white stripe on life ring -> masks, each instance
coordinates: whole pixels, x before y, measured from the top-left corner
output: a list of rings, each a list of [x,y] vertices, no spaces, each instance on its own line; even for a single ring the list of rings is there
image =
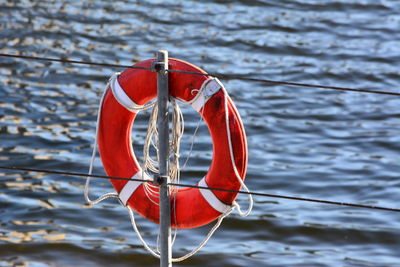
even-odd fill
[[[127,182],[122,189],[119,194],[119,198],[121,201],[125,206],[132,195],[142,183],[142,182],[131,180]],[[131,177],[134,179],[140,179],[151,180],[150,176],[147,176],[149,175],[141,170]]]
[[[199,190],[202,195],[205,199],[210,205],[212,207],[216,210],[221,213],[225,213],[226,212],[232,207],[228,205],[227,205],[219,200],[212,191],[207,189],[199,188]],[[198,185],[202,187],[208,187],[204,176],[204,178],[199,181]]]
[[[110,86],[113,94],[116,100],[123,106],[127,109],[132,112],[137,112],[142,106],[137,104],[133,101],[131,99],[125,92],[118,82],[117,76],[113,76],[110,80]]]
[[[213,95],[220,90],[223,86],[221,82],[216,78],[210,78],[205,81],[204,82],[201,88],[195,98],[191,101],[190,105],[191,105],[198,113],[206,103],[211,97]]]

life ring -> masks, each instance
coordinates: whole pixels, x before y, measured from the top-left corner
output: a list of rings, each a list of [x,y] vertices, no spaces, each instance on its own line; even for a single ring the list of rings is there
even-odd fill
[[[234,104],[219,81],[209,76],[169,72],[169,91],[171,96],[184,102],[189,103],[201,114],[211,134],[213,146],[213,157],[208,173],[197,185],[208,187],[237,190],[241,189],[241,184],[235,173],[235,167],[241,179],[244,180],[247,167],[247,144],[244,128],[239,114]],[[150,179],[147,174],[143,173],[133,151],[131,140],[132,127],[137,113],[133,110],[129,110],[129,106],[143,105],[157,97],[157,82],[156,73],[148,70],[136,69],[127,69],[120,74],[114,82],[113,91],[110,86],[104,95],[100,112],[98,136],[98,144],[100,156],[107,175],[115,177],[138,178]],[[180,188],[176,194],[174,203],[171,207],[171,227],[180,229],[195,228],[209,223],[217,218],[229,209],[236,198],[238,193],[192,188]],[[159,212],[158,199],[151,199],[146,193],[141,182],[121,180],[110,180],[113,186],[118,193],[121,201],[149,220],[159,224]],[[169,58],[169,69],[206,74],[203,70],[187,62],[181,60]],[[134,66],[150,68],[155,59],[151,59],[140,62]]]

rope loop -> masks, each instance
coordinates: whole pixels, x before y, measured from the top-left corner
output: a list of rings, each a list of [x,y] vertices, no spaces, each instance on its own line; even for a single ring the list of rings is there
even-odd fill
[[[161,256],[157,245],[157,252],[149,246],[144,239],[137,226],[132,208],[124,204],[118,193],[106,193],[92,201],[89,197],[90,177],[92,175],[93,167],[97,152],[99,125],[101,114],[101,109],[107,89],[110,88],[116,100],[129,111],[137,113],[140,111],[153,108],[150,117],[143,150],[143,156],[142,173],[148,173],[159,174],[158,157],[158,143],[157,116],[158,108],[155,101],[143,105],[139,105],[133,102],[126,94],[119,84],[117,78],[120,73],[115,73],[110,77],[101,99],[97,116],[96,129],[92,154],[84,192],[85,199],[90,205],[94,205],[108,198],[117,198],[120,202],[120,204],[126,207],[130,216],[132,226],[143,246],[154,256],[158,258]],[[228,138],[230,157],[234,172],[237,179],[246,192],[251,193],[243,181],[237,169],[234,159],[232,140],[229,125],[228,102],[228,95],[223,85],[216,79],[210,77],[204,84],[200,90],[193,89],[191,93],[197,91],[197,94],[193,101],[199,102],[194,107],[198,112],[201,108],[201,115],[194,133],[191,144],[189,154],[184,163],[182,169],[180,166],[180,142],[184,132],[184,121],[182,112],[175,98],[170,99],[173,108],[172,117],[172,125],[169,155],[168,159],[172,157],[172,163],[166,180],[170,180],[174,184],[179,184],[180,176],[180,171],[185,168],[191,154],[196,135],[203,117],[203,113],[205,108],[205,102],[221,88],[224,93],[224,101],[226,128]],[[181,257],[172,259],[173,262],[180,262],[190,257],[200,250],[207,242],[222,223],[223,219],[237,209],[239,215],[243,217],[250,215],[253,205],[253,200],[251,194],[248,194],[249,205],[247,211],[242,211],[240,205],[235,201],[229,206],[221,210],[221,214],[214,225],[204,239],[192,251]],[[158,191],[159,185],[151,183],[143,183],[144,188],[147,198],[158,206],[159,204],[153,199],[158,199],[159,195]],[[173,205],[176,205],[176,197],[177,189],[173,186],[168,186],[173,199]],[[151,151],[156,153],[155,158],[151,156]],[[174,241],[177,233],[175,230]],[[173,216],[177,216],[174,212]]]

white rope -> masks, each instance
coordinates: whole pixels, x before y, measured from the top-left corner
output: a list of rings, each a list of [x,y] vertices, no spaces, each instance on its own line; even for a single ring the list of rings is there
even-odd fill
[[[96,157],[97,151],[97,145],[98,137],[99,125],[101,114],[101,110],[104,99],[106,93],[108,88],[112,82],[113,80],[117,78],[118,73],[114,73],[116,74],[112,75],[103,92],[98,110],[95,135],[93,147],[92,154],[89,167],[88,175],[92,174],[94,163]],[[111,198],[118,198],[118,194],[113,192],[114,193],[108,193],[104,194],[96,199],[92,201],[89,196],[90,184],[91,177],[89,176],[88,176],[86,180],[84,191],[84,195],[86,202],[90,204],[92,206],[106,199]]]
[[[143,238],[139,230],[138,230],[134,216],[134,212],[132,210],[130,206],[126,206],[128,210],[130,217],[132,226],[137,235],[139,239],[142,243],[145,248],[154,256],[158,258],[160,258],[160,257],[159,253],[158,253],[151,248]]]
[[[198,123],[191,143],[189,155],[183,164],[183,168],[186,166],[192,150],[195,136],[199,127],[204,111],[206,102],[221,88],[224,92],[224,102],[226,126],[231,161],[234,172],[237,179],[243,188],[248,192],[250,191],[241,178],[234,161],[234,157],[233,148],[229,123],[228,95],[222,84],[219,81],[215,83],[210,78],[204,84],[194,99],[188,102],[182,101],[186,104],[190,104],[195,103],[195,108],[199,113],[201,109],[201,117]],[[179,159],[180,141],[184,131],[184,125],[183,116],[178,104],[176,103],[175,99],[170,99],[173,107],[172,120],[172,138],[170,142],[170,155],[173,155],[173,162],[170,169],[170,176],[173,183],[179,183],[180,175]],[[156,152],[158,152],[158,134],[156,126],[156,122],[157,106],[155,106],[151,115],[143,152],[144,156],[144,164],[143,169],[158,173],[158,160],[150,158],[150,147],[153,147]],[[200,244],[190,252],[183,256],[178,258],[173,258],[171,262],[180,262],[190,257],[196,253],[204,246],[221,224],[223,219],[231,213],[236,208],[240,217],[248,216],[252,210],[253,204],[253,200],[251,195],[249,195],[249,206],[246,211],[242,211],[240,206],[235,200],[230,207],[228,206],[223,209],[219,209],[221,213],[215,225],[211,228],[209,232]],[[149,246],[143,238],[136,225],[133,211],[128,207],[133,228],[144,246],[152,255],[158,258],[160,257],[159,250],[159,235],[157,236],[156,251]],[[158,197],[157,189],[159,188],[150,184],[145,184],[146,193],[151,201],[158,205],[158,203],[154,202],[149,196]],[[176,203],[175,195],[177,191],[171,187],[171,192],[174,196],[174,206]],[[173,241],[174,242],[177,234],[176,229],[175,230]],[[220,201],[213,198],[215,203]],[[211,86],[211,90],[207,86],[207,84]],[[219,86],[217,91],[216,83]],[[212,193],[212,191],[206,191]]]
[[[221,224],[224,218],[229,215],[233,211],[235,207],[232,206],[229,210],[219,216],[217,221],[213,227],[210,230],[206,237],[200,242],[198,246],[191,251],[185,255],[177,258],[172,258],[171,261],[174,262],[180,262],[192,256],[198,252],[208,241],[219,227]],[[127,207],[130,217],[132,226],[139,239],[147,251],[149,251],[154,257],[159,258],[160,258],[160,253],[151,248],[144,239],[141,233],[138,228],[135,220],[134,213],[131,208],[128,206]],[[157,250],[159,251],[158,248],[157,246]],[[157,242],[158,244],[158,240],[157,238]]]
[[[169,169],[169,176],[172,183],[179,183],[180,177],[179,157],[180,143],[184,129],[183,120],[183,116],[178,104],[171,98],[172,107],[173,105],[172,122],[172,136],[170,143],[169,158],[172,154],[172,163]],[[143,148],[143,171],[157,174],[159,173],[158,164],[158,142],[157,119],[158,107],[154,106],[153,110],[149,119],[149,123],[144,145]],[[149,200],[153,202],[156,205],[160,205],[152,199],[158,198],[158,186],[150,183],[144,185],[145,192]],[[151,152],[152,148],[156,153],[155,158],[152,157]],[[175,187],[170,187],[170,192],[176,191]]]
[[[218,229],[222,222],[224,218],[230,214],[233,211],[234,207],[232,207],[232,209],[220,215],[216,223],[212,228],[207,235],[199,245],[194,249],[190,252],[183,256],[178,258],[173,258],[172,261],[175,262],[179,262],[184,260],[192,256],[200,250],[208,241],[212,236],[217,229]]]
[[[222,89],[224,92],[224,99],[226,127],[228,137],[228,141],[230,154],[231,162],[237,179],[246,192],[250,193],[249,189],[241,178],[241,177],[237,169],[234,158],[233,145],[232,146],[231,134],[229,124],[228,100],[228,94],[225,89],[222,85]],[[232,204],[233,206],[237,208],[238,213],[241,217],[245,217],[249,215],[250,214],[253,207],[253,199],[251,194],[247,194],[249,203],[248,205],[248,209],[247,210],[243,212],[240,206],[235,200]]]
[[[99,125],[101,114],[102,105],[108,88],[110,87],[112,92],[114,96],[120,104],[130,102],[125,99],[121,100],[123,95],[125,94],[119,84],[117,79],[120,73],[114,73],[110,78],[103,92],[98,110],[95,135],[92,153],[89,168],[88,175],[91,175],[93,171],[93,168],[97,153],[98,137]],[[119,198],[118,194],[114,192],[104,194],[92,201],[89,196],[90,192],[90,185],[91,177],[88,176],[86,180],[84,191],[84,195],[86,202],[92,206],[106,199],[111,198]],[[156,102],[155,102],[141,106],[136,104],[132,100],[129,107],[123,105],[132,112],[144,110],[154,106]]]
[[[184,122],[182,113],[177,102],[172,98],[170,100],[173,108],[172,119],[172,136],[169,147],[170,147],[168,159],[173,154],[172,163],[169,169],[169,176],[172,183],[179,183],[180,179],[179,153],[180,149],[180,143],[184,130]],[[148,128],[143,149],[143,155],[144,159],[143,166],[143,170],[152,172],[156,174],[159,174],[158,165],[158,158],[153,159],[150,153],[152,147],[156,153],[156,158],[158,155],[158,142],[157,119],[158,107],[154,105],[154,107],[149,120]],[[149,183],[144,185],[145,194],[150,201],[156,205],[160,204],[154,200],[159,198],[158,186]],[[170,186],[169,189],[173,199],[174,211],[176,204],[176,198],[177,188]],[[175,229],[173,235],[172,244],[175,242],[177,234],[177,229]],[[159,236],[157,238],[157,251],[159,251],[158,247],[159,241],[158,242]],[[176,222],[176,213],[173,214]]]
[[[242,179],[237,169],[234,159],[234,155],[230,129],[229,124],[228,94],[225,88],[221,82],[216,78],[208,78],[203,84],[200,90],[194,89],[192,91],[198,91],[197,95],[190,101],[185,101],[180,99],[183,103],[191,105],[193,108],[199,112],[201,111],[203,116],[206,102],[217,92],[222,89],[224,93],[224,101],[225,115],[226,129],[227,133],[230,156],[231,163],[236,177],[238,181],[242,187],[246,192],[250,192],[247,186]],[[240,206],[237,201],[233,201],[232,206],[237,208],[238,213],[241,217],[245,217],[249,215],[253,207],[253,199],[251,194],[248,194],[248,207],[246,211],[242,211]],[[185,163],[184,163],[183,167],[185,167],[188,160],[188,157]],[[198,128],[197,126],[195,133],[196,133]]]
[[[144,161],[143,164],[143,172],[149,171],[155,173],[159,173],[158,166],[158,159],[153,159],[150,154],[150,149],[153,148],[158,156],[158,147],[157,114],[158,110],[156,102],[149,103],[142,106],[136,104],[128,97],[119,84],[117,78],[120,73],[115,73],[109,80],[100,102],[97,119],[95,137],[88,175],[92,174],[94,162],[96,157],[99,125],[101,114],[101,109],[108,86],[119,103],[131,112],[138,112],[149,108],[154,107],[150,117],[143,152]],[[190,101],[181,101],[190,105],[198,111],[202,110],[201,116],[196,128],[193,136],[189,154],[183,165],[185,167],[191,155],[196,134],[203,116],[206,102],[218,91],[222,89],[224,93],[225,116],[231,162],[237,179],[243,188],[249,193],[249,190],[241,178],[234,161],[234,156],[230,130],[229,126],[228,95],[222,84],[216,79],[210,78],[204,82],[200,90],[195,89],[192,91],[198,91],[196,97]],[[179,183],[180,177],[179,155],[180,147],[180,141],[183,135],[184,129],[184,124],[183,115],[177,102],[172,97],[171,102],[173,107],[172,120],[172,138],[170,142],[169,159],[172,154],[172,162],[169,173],[172,183]],[[221,224],[224,218],[230,214],[236,208],[240,216],[248,216],[251,211],[253,204],[252,196],[248,194],[249,200],[249,206],[247,210],[243,212],[239,204],[235,201],[224,209],[221,209],[221,214],[213,227],[199,245],[190,252],[183,256],[178,258],[173,258],[171,262],[180,262],[190,257],[199,251],[208,241]],[[145,248],[155,257],[160,258],[159,247],[159,235],[157,238],[157,248],[158,252],[152,249],[146,242],[142,236],[136,224],[133,210],[127,205],[128,210],[133,228]],[[92,201],[89,197],[90,177],[87,177],[84,192],[85,199],[90,205],[94,205],[108,198],[119,198],[118,193],[107,193]],[[155,204],[160,205],[152,198],[159,198],[158,186],[148,183],[143,183],[145,192],[149,200]],[[176,197],[177,189],[171,186],[170,191],[173,197],[173,205],[176,206]],[[175,229],[172,245],[175,241],[177,233],[177,229]]]
[[[190,158],[193,148],[196,136],[197,136],[197,133],[200,127],[200,124],[203,119],[204,109],[201,110],[200,119],[198,121],[197,125],[193,134],[192,137],[191,143],[188,155],[184,163],[180,169],[181,170],[182,170],[187,167],[186,166]],[[196,89],[193,89],[192,92],[193,94],[193,91],[200,91]],[[203,101],[206,101],[206,99],[203,99]],[[204,105],[206,103],[203,103],[203,107]]]

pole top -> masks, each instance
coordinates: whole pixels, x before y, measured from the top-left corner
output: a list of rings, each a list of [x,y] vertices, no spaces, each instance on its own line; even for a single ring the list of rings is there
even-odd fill
[[[161,49],[157,51],[157,58],[161,53],[166,59],[168,56],[168,51],[163,49]]]
[[[165,72],[168,68],[168,56],[169,58],[168,51],[166,50],[159,50],[156,52],[156,56],[157,60],[154,62],[152,64],[151,68],[153,72],[163,71]]]

